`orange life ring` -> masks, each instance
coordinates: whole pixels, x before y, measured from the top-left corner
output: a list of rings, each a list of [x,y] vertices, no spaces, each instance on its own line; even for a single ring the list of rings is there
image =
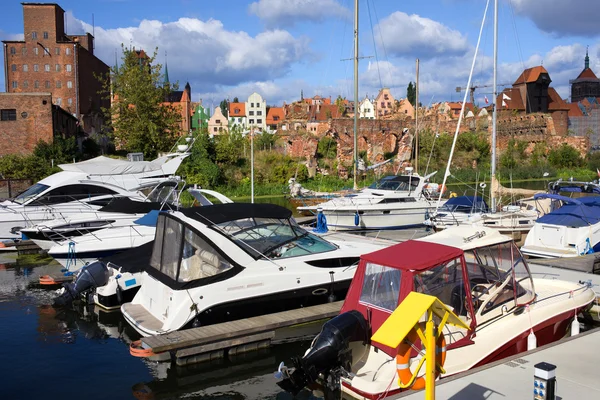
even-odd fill
[[[141,340],[137,340],[130,343],[130,354],[135,357],[144,358],[156,355],[150,348],[144,348],[143,349]]]
[[[58,285],[59,283],[54,280],[54,278],[49,275],[42,275],[44,276],[40,276],[39,281],[40,285]]]
[[[413,328],[401,343],[398,348],[398,353],[396,357],[397,368],[397,372],[399,380],[399,384],[406,385],[409,383],[412,378],[413,374],[410,369],[410,357],[412,349],[411,344],[415,343],[419,338],[416,329]],[[440,334],[436,341],[436,364],[440,366],[444,365],[446,357],[446,343],[444,335]],[[418,376],[411,387],[414,390],[420,390],[425,388],[425,376]],[[440,372],[437,367],[435,370],[435,380],[439,377]],[[421,330],[425,331],[425,323],[420,323]]]

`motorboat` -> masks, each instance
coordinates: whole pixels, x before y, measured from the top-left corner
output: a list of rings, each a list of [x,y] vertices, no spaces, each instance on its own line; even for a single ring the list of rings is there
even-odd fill
[[[190,153],[173,153],[152,161],[124,161],[101,156],[90,160],[76,163],[58,165],[63,170],[36,183],[12,199],[0,203],[0,239],[17,239],[21,236],[20,229],[56,219],[68,217],[72,215],[94,211],[107,204],[115,197],[129,197],[142,201],[145,197],[141,190],[150,189],[174,174],[181,163]]]
[[[298,211],[312,211],[315,215],[321,212],[325,215],[329,230],[355,230],[368,229],[372,230],[393,229],[399,229],[422,226],[427,215],[435,210],[436,203],[424,189],[435,172],[425,176],[421,176],[415,173],[385,176],[367,188],[363,189],[356,193],[332,199],[314,206],[306,207],[298,207]]]
[[[489,212],[489,207],[483,198],[479,196],[459,196],[451,197],[432,215],[424,221],[424,225],[431,227],[436,231],[442,230],[450,226],[456,226],[469,220],[470,216],[474,213],[485,213]]]
[[[552,193],[535,195],[539,198],[547,198],[559,203],[554,210],[538,219],[529,233],[521,250],[526,255],[530,257],[552,258],[559,257],[575,257],[586,254],[600,251],[600,196],[595,196],[572,198]]]
[[[43,250],[48,251],[58,243],[65,241],[107,228],[113,228],[133,225],[135,220],[139,219],[152,210],[171,209],[178,206],[180,193],[185,188],[185,182],[176,177],[172,179],[159,183],[142,201],[128,197],[113,197],[108,204],[96,210],[69,215],[20,230],[23,237],[31,240]]]
[[[283,379],[277,383],[285,390],[295,393],[307,386],[318,387],[332,398],[380,399],[397,394],[402,391],[398,382],[399,369],[413,371],[419,362],[420,343],[418,339],[411,343],[414,349],[407,365],[397,365],[396,358],[400,349],[387,347],[370,339],[411,291],[434,296],[455,313],[468,329],[446,325],[442,331],[445,342],[445,358],[443,378],[525,351],[530,343],[544,345],[564,337],[572,323],[578,325],[576,315],[590,305],[596,297],[590,285],[557,280],[532,278],[527,262],[511,239],[491,229],[477,226],[457,226],[418,240],[411,240],[361,256],[361,260],[339,315],[326,323],[302,358],[293,359],[293,367],[280,366],[278,374]]]
[[[291,210],[272,204],[231,203],[195,208],[184,209],[159,215],[150,263],[141,275],[142,286],[132,301],[121,306],[123,316],[140,334],[147,336],[170,332],[194,326],[201,326],[319,304],[344,298],[355,270],[360,254],[391,245],[390,241],[342,233],[328,233],[321,236],[300,227],[293,218]]]

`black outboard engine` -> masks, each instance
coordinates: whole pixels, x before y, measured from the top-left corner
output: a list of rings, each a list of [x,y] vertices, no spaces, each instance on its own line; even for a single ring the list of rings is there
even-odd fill
[[[353,361],[349,342],[362,342],[365,346],[369,341],[369,333],[368,324],[360,312],[353,310],[341,314],[325,323],[320,333],[314,341],[308,353],[302,358],[293,358],[292,362],[295,368],[291,374],[285,374],[285,378],[277,383],[282,389],[295,395],[306,386],[316,381],[320,374],[328,375],[332,370],[342,368],[349,372]],[[337,382],[328,390],[336,390],[339,385],[339,376]]]
[[[90,289],[97,287],[102,286],[107,284],[110,276],[108,269],[102,261],[96,261],[81,268],[75,281],[71,283],[67,283],[63,285],[64,291],[61,295],[54,299],[53,306],[65,306],[73,302],[81,294]]]

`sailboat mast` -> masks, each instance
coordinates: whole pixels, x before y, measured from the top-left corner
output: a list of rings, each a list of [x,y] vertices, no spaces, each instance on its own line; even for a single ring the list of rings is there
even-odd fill
[[[496,146],[497,124],[497,65],[498,47],[497,49],[498,41],[498,0],[494,0],[494,46],[493,53],[494,51],[493,60],[493,106],[492,129],[492,135],[491,146],[492,150],[491,171],[490,200],[492,213],[496,211],[496,201],[494,191],[496,176]]]
[[[415,111],[416,109],[415,116],[415,172],[419,173],[418,172],[419,143],[418,117],[419,99],[419,60],[417,57],[416,62],[416,73],[415,96]]]
[[[358,34],[358,0],[355,0],[354,9],[354,80],[354,157],[354,182],[353,186],[356,191],[358,188],[357,182],[358,164],[358,147],[357,143],[358,127],[358,116],[359,112],[358,93],[358,45],[359,41]]]

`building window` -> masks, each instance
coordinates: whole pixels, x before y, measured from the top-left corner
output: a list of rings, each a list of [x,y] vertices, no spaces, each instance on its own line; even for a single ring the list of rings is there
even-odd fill
[[[61,81],[56,81],[56,88],[61,88],[62,86],[62,85]]]
[[[0,120],[3,121],[16,121],[16,109],[1,109],[0,112]]]
[[[60,64],[56,64],[55,67],[56,72],[60,72],[61,68],[60,69]]]
[[[38,72],[39,71],[39,67],[38,64],[34,64],[33,67],[34,72]]]
[[[65,54],[68,55],[70,55],[70,49],[68,46],[65,50]]]
[[[45,72],[50,72],[50,64],[45,64],[44,67]]]
[[[68,101],[67,101],[69,106],[73,105],[72,104],[72,99],[70,98],[69,97]]]
[[[45,82],[45,88],[50,88],[50,82],[51,81],[47,80]]]
[[[262,115],[262,111],[257,111],[257,114],[255,115],[260,116]]]
[[[12,64],[11,66],[11,70],[12,72],[16,72],[17,71],[17,67],[16,64]]]
[[[215,128],[214,126],[213,131],[216,132],[218,131],[216,126]]]
[[[48,39],[49,35],[48,36],[48,32],[43,32],[43,37],[44,39]]]
[[[28,72],[28,64],[23,64],[22,68],[23,70],[23,72]]]
[[[67,64],[66,66],[66,70],[67,72],[71,72],[71,64]]]
[[[39,83],[36,79],[36,81],[34,81],[34,88],[39,88]]]
[[[242,123],[242,118],[238,118],[238,123]]]
[[[257,119],[257,124],[262,124],[262,119]]]
[[[36,31],[32,31],[31,35],[32,39],[37,39],[37,33]]]
[[[36,47],[34,47],[33,51],[35,56],[39,55],[38,54],[38,48]]]
[[[22,55],[25,56],[27,55],[27,49],[28,48],[24,47],[22,49]]]
[[[254,124],[254,119],[250,119],[249,122],[250,124]]]
[[[10,53],[11,55],[15,55],[16,53],[16,49],[15,47],[11,47],[10,49]]]
[[[249,111],[249,115],[252,116],[254,115],[254,111]]]
[[[23,88],[28,88],[28,82],[26,79],[23,83]]]
[[[55,53],[56,55],[60,55],[60,48],[55,48]]]
[[[61,98],[57,98],[56,100],[56,104],[60,106],[62,104],[62,100]]]
[[[251,103],[251,107],[254,107],[254,103]]]
[[[18,82],[16,81],[12,81],[12,88],[14,89],[18,88]]]

